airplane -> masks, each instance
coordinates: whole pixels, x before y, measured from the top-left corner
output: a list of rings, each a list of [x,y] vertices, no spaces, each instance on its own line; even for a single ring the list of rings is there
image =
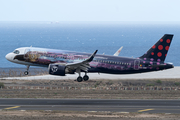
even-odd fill
[[[123,47],[122,45],[121,48],[118,49],[118,51],[116,51],[116,54],[115,52],[113,56],[118,56],[120,53]],[[104,52],[103,55],[105,54]]]
[[[118,56],[123,48],[123,45],[122,47],[117,50],[119,51],[115,51],[117,52],[113,55],[115,56]]]
[[[173,37],[173,35],[169,34],[165,34],[161,39],[157,41],[157,43],[152,46],[145,54],[137,58],[119,57],[121,56],[104,55],[96,54],[98,50],[96,50],[93,54],[77,52],[64,50],[49,49],[45,48],[29,47],[23,47],[15,49],[14,51],[6,55],[6,59],[12,62],[25,65],[27,66],[27,70],[23,73],[28,76],[29,67],[31,66],[35,66],[48,67],[48,70],[49,74],[53,75],[64,76],[67,74],[73,74],[78,73],[77,81],[80,82],[89,80],[89,76],[86,74],[89,72],[105,73],[112,74],[129,74],[156,71],[167,69],[174,68],[173,64],[171,63],[164,63],[168,51]],[[85,72],[85,76],[81,77],[81,72]]]

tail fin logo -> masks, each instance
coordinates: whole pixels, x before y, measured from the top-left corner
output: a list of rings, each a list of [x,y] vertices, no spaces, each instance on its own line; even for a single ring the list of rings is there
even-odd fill
[[[147,53],[146,53],[142,56],[139,58],[145,58],[151,60],[153,59],[155,61],[164,61],[167,55],[167,53],[169,49],[173,36],[174,35],[166,34],[160,39],[160,40],[147,51]]]
[[[161,51],[160,53],[159,51],[157,54],[158,57],[161,57],[162,55]]]
[[[160,44],[158,47],[159,50],[162,50],[163,48],[162,44],[161,46]]]
[[[169,50],[169,46],[167,46],[164,48],[168,51]]]
[[[169,43],[172,41],[169,39],[167,39],[166,42]]]

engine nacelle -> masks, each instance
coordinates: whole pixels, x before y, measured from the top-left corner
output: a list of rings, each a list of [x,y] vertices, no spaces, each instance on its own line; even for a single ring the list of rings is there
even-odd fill
[[[48,70],[49,70],[49,74],[54,75],[65,76],[66,72],[65,73],[66,66],[64,65],[50,64]]]
[[[71,70],[67,68],[66,69],[66,64],[50,64],[48,68],[49,72],[49,74],[54,75],[65,76],[65,74],[75,74],[75,70]]]

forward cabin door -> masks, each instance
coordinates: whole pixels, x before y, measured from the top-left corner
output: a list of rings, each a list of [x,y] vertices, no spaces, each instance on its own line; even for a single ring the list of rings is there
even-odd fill
[[[135,70],[139,70],[140,60],[135,60],[134,63],[134,68]]]
[[[26,49],[24,53],[24,57],[25,59],[29,59],[30,49]]]

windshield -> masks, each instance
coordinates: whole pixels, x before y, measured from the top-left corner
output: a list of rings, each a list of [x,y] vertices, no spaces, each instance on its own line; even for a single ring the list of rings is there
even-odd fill
[[[19,54],[19,50],[14,50],[16,51],[12,51],[14,52],[12,53]]]

